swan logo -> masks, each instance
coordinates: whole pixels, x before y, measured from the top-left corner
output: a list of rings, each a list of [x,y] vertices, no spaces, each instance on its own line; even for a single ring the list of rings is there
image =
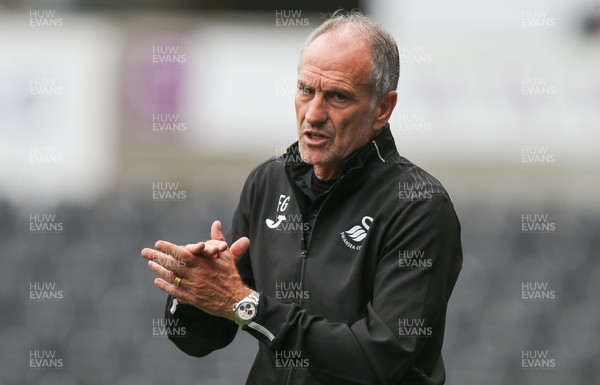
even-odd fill
[[[269,228],[274,229],[278,227],[286,218],[285,215],[278,215],[276,221],[275,221],[271,219],[266,219],[266,223]]]
[[[276,213],[276,218],[275,220],[268,218],[265,221],[266,225],[271,229],[275,229],[280,226],[282,222],[286,220],[286,216],[282,214],[287,208],[289,204],[290,200],[290,196],[280,195],[277,206]]]
[[[362,242],[367,235],[368,232],[373,221],[373,218],[369,216],[363,216],[362,220],[360,225],[356,225],[349,229],[341,233],[341,237],[345,245],[351,249],[356,250],[360,250],[362,247]]]

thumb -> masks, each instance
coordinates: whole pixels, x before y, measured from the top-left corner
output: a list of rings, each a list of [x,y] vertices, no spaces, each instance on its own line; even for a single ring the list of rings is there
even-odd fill
[[[235,242],[230,246],[230,250],[234,258],[235,263],[236,262],[246,253],[248,249],[250,244],[250,240],[246,237],[242,237]]]
[[[214,221],[211,227],[211,239],[216,240],[225,241],[225,238],[222,232],[222,227],[221,222],[217,220],[218,221]]]

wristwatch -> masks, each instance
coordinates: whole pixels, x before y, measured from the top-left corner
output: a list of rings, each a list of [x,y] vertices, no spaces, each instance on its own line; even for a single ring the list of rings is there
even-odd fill
[[[246,297],[237,302],[234,306],[234,322],[240,326],[246,325],[252,321],[256,316],[258,310],[259,300],[259,294],[255,291],[251,291],[253,292]]]

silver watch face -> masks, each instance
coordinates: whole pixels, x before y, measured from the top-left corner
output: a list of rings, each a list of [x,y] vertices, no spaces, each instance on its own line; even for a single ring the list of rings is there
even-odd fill
[[[256,313],[256,307],[254,303],[247,301],[243,301],[245,302],[240,303],[236,310],[237,315],[241,320],[246,321],[250,320],[254,318]]]

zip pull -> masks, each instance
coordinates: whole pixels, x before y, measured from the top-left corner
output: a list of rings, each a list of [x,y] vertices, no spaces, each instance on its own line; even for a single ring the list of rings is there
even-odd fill
[[[302,257],[306,257],[307,252],[306,251],[306,244],[304,236],[303,235],[300,239],[300,245],[301,253]]]

